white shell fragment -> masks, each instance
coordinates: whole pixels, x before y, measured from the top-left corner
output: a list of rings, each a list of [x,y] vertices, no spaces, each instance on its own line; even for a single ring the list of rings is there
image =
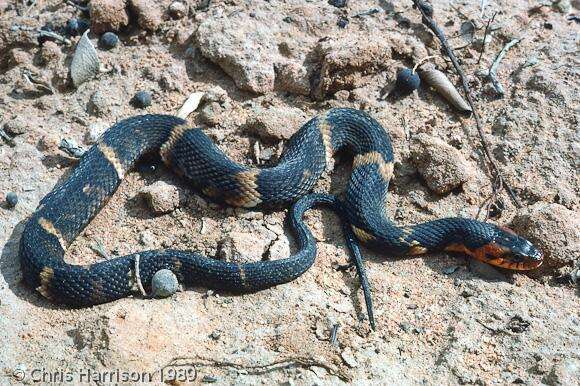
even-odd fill
[[[179,287],[178,281],[175,275],[171,270],[167,269],[161,269],[155,273],[152,279],[152,288],[153,296],[157,298],[165,298],[171,296],[176,293]]]
[[[73,57],[70,70],[71,72],[71,76],[74,86],[77,87],[81,84],[95,77],[99,73],[100,65],[96,50],[88,37],[89,30],[87,30],[80,39],[78,43]]]
[[[442,96],[453,106],[459,110],[465,112],[471,112],[472,110],[468,103],[463,98],[445,74],[438,70],[430,68],[431,69],[423,69],[419,70],[419,74],[422,80],[432,87],[437,92]]]
[[[204,92],[196,92],[192,93],[184,103],[177,113],[177,116],[185,120],[189,114],[196,110],[205,94]]]

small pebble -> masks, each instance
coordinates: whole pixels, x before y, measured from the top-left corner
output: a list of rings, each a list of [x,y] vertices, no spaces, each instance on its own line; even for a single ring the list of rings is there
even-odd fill
[[[204,375],[204,376],[201,381],[203,383],[214,383],[218,381],[218,378],[214,376],[210,375]]]
[[[18,198],[17,194],[13,192],[10,192],[6,194],[6,202],[8,206],[8,207],[12,208],[16,206],[18,202]]]
[[[171,270],[167,269],[163,269],[156,272],[153,277],[152,282],[152,288],[153,296],[157,298],[165,298],[171,296],[178,291],[179,284],[177,278]]]
[[[140,91],[135,94],[135,95],[132,100],[132,104],[136,107],[139,108],[143,108],[147,107],[151,105],[151,94],[145,91]]]
[[[404,68],[398,72],[396,82],[396,87],[401,93],[406,94],[410,94],[414,90],[418,89],[420,84],[420,80],[419,75],[415,72],[408,68]]]
[[[343,17],[341,16],[338,21],[337,24],[338,27],[341,28],[346,28],[349,23],[349,20],[345,17]]]
[[[333,6],[338,8],[342,8],[346,6],[348,2],[348,0],[329,0],[328,3],[329,4]]]
[[[110,32],[106,32],[101,36],[100,41],[101,46],[105,49],[111,49],[117,46],[119,41],[119,40],[118,36],[114,33]]]
[[[73,18],[73,19],[68,20],[65,27],[65,31],[68,35],[73,36],[81,35],[88,29],[90,25],[89,25],[88,21],[80,19]]]
[[[187,12],[187,8],[185,4],[183,2],[179,1],[175,1],[170,4],[169,9],[169,13],[174,19],[178,19],[184,17]]]

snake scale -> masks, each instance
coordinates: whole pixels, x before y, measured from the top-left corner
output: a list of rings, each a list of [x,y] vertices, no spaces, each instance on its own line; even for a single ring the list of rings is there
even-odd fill
[[[303,213],[314,205],[327,204],[338,212],[357,239],[385,253],[416,255],[438,251],[460,252],[496,266],[517,270],[534,269],[542,263],[542,254],[529,242],[506,228],[465,218],[445,218],[409,226],[398,226],[389,219],[385,211],[388,185],[393,173],[393,153],[389,135],[377,121],[363,111],[343,108],[329,110],[305,123],[288,141],[277,165],[261,169],[252,168],[232,162],[199,128],[192,128],[182,119],[168,115],[141,115],[120,121],[107,130],[95,145],[86,152],[70,175],[41,200],[37,209],[26,222],[19,249],[24,280],[49,300],[76,306],[86,306],[113,301],[133,293],[136,284],[135,265],[137,261],[143,286],[149,290],[154,273],[163,268],[173,270],[181,283],[237,292],[255,291],[291,281],[301,275],[313,264],[316,254],[315,240],[302,220]],[[294,204],[289,213],[290,222],[297,239],[298,251],[288,258],[242,264],[217,260],[189,251],[171,250],[149,250],[88,265],[72,265],[64,261],[65,250],[112,196],[127,172],[143,154],[158,151],[163,161],[180,176],[190,181],[197,190],[213,200],[234,206],[251,208],[264,204]],[[342,148],[350,150],[354,157],[353,166],[344,199],[324,194],[308,194],[329,163],[331,156]]]

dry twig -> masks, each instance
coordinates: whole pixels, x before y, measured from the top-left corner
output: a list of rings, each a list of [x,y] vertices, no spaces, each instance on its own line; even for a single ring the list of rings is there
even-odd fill
[[[422,15],[422,22],[429,28],[430,28],[440,41],[446,53],[460,77],[462,83],[462,87],[466,95],[468,102],[472,109],[481,143],[485,155],[491,167],[490,171],[492,175],[493,189],[495,195],[499,188],[503,186],[516,206],[520,209],[522,206],[517,197],[509,185],[506,183],[496,162],[492,155],[488,144],[484,137],[483,128],[479,114],[475,107],[467,79],[455,55],[446,38],[444,33],[432,18],[432,6],[422,0],[413,0],[413,2]]]
[[[485,50],[486,40],[489,33],[491,24],[494,20],[498,12],[494,12],[494,13],[488,21],[485,28],[483,40],[482,41],[482,45],[479,57],[478,56],[477,64],[479,64],[482,58],[483,54]]]
[[[488,74],[494,88],[499,95],[502,96],[505,94],[505,90],[497,78],[497,69],[501,61],[509,49],[520,42],[523,39],[518,38],[512,40],[506,44],[497,56],[490,68]]]

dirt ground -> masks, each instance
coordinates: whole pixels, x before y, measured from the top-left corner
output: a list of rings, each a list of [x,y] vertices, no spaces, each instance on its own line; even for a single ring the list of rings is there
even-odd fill
[[[524,208],[516,208],[504,191],[491,207],[491,221],[512,227],[544,249],[547,261],[537,272],[519,273],[497,270],[458,255],[436,254],[400,259],[363,249],[374,298],[377,331],[370,331],[356,272],[335,269],[347,261],[348,253],[337,216],[324,210],[311,210],[305,217],[319,244],[316,264],[296,281],[254,294],[234,295],[193,287],[162,300],[137,296],[90,308],[72,309],[53,305],[22,283],[17,251],[23,224],[45,194],[74,167],[77,160],[58,147],[62,139],[73,140],[86,150],[97,134],[117,121],[141,113],[176,113],[192,92],[206,92],[200,106],[187,120],[203,128],[233,160],[251,165],[274,165],[286,139],[311,117],[332,107],[354,107],[370,112],[391,133],[397,161],[390,189],[389,212],[398,224],[410,224],[446,216],[484,217],[479,211],[491,194],[491,186],[473,118],[459,114],[425,85],[405,98],[391,95],[398,69],[433,54],[432,62],[458,86],[459,80],[436,39],[423,24],[411,1],[329,1],[90,1],[0,1],[0,127],[6,133],[0,145],[0,384],[48,382],[111,384],[132,382],[303,385],[353,383],[360,384],[577,384],[580,376],[579,237],[580,167],[578,19],[578,1],[436,1],[434,18],[446,33],[466,72],[493,156]],[[66,259],[77,264],[103,260],[94,250],[98,243],[109,257],[154,248],[192,249],[211,256],[239,261],[281,258],[296,250],[284,221],[286,210],[250,211],[223,207],[204,200],[154,158],[145,160],[129,173],[112,199],[70,247]],[[62,29],[71,17],[88,20],[103,72],[75,88],[68,72],[79,37]],[[179,193],[168,198],[178,207],[163,214],[153,213],[140,190],[161,180]],[[341,153],[332,172],[322,178],[315,190],[341,193],[349,175],[351,158]],[[523,39],[508,51],[497,70],[506,95],[499,97],[486,74],[501,49],[515,38]],[[116,31],[121,42],[108,51],[98,42],[101,32]],[[139,90],[152,93],[152,105],[137,109],[130,101]],[[39,43],[37,30],[50,24],[53,32],[65,38]],[[9,191],[18,194],[18,203],[12,209],[6,200]],[[487,39],[483,34],[494,12]]]

